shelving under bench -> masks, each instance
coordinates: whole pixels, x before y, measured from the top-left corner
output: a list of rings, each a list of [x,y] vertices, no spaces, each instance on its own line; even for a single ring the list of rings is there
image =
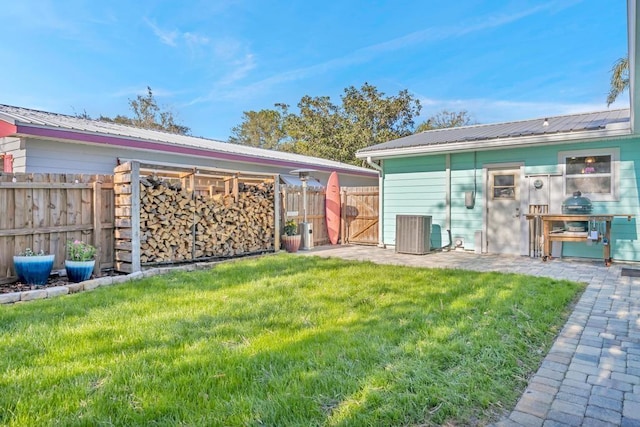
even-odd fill
[[[542,257],[543,261],[551,260],[551,242],[555,241],[568,242],[601,242],[603,246],[603,258],[606,266],[611,265],[610,244],[611,223],[615,217],[626,217],[629,222],[634,215],[628,214],[527,214],[527,219],[532,220],[538,218],[542,221],[543,241],[543,250]],[[586,231],[569,231],[565,230],[564,224],[576,222],[584,222],[588,223]],[[604,224],[604,231],[598,226],[596,230],[591,230],[591,224]],[[563,227],[554,227],[554,223],[562,223]]]

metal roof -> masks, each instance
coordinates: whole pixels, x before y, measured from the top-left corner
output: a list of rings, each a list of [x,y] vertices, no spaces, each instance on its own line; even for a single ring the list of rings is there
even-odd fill
[[[364,157],[373,152],[383,157],[385,151],[392,151],[398,152],[402,150],[423,147],[432,147],[434,152],[440,147],[445,152],[450,146],[462,143],[477,143],[472,145],[482,147],[484,143],[492,142],[492,148],[500,148],[500,141],[504,142],[503,147],[508,148],[514,140],[530,137],[543,137],[562,136],[567,139],[578,138],[585,138],[585,133],[610,129],[629,129],[630,119],[630,109],[624,109],[550,117],[502,123],[475,125],[426,131],[383,143],[364,148],[358,151],[357,156]]]
[[[127,145],[129,140],[132,147],[136,147],[136,142],[155,142],[154,149],[172,151],[169,147],[181,147],[222,154],[232,160],[262,162],[294,167],[305,165],[318,169],[334,170],[368,176],[376,176],[377,172],[369,169],[330,160],[279,151],[264,149],[198,137],[175,134],[161,131],[144,129],[125,125],[48,112],[0,104],[0,119],[17,127],[16,136],[22,135],[62,140],[73,139],[77,141],[111,143],[117,140],[119,146]]]

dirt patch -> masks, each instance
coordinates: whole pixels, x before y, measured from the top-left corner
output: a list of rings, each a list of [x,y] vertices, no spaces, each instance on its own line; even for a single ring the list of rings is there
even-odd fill
[[[61,276],[53,274],[49,278],[48,282],[46,284],[37,286],[35,285],[30,285],[19,281],[12,283],[4,284],[0,284],[0,294],[6,293],[19,292],[44,289],[52,287],[67,285],[69,282],[66,276]],[[112,271],[104,271],[99,277],[112,276],[120,275]],[[98,276],[92,275],[91,279],[97,278]]]

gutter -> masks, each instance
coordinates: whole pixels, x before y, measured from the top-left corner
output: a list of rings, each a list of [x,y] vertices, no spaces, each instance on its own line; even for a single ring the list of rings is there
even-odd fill
[[[384,213],[384,172],[382,167],[373,161],[369,155],[366,159],[367,164],[379,172],[379,196],[378,219],[378,247],[385,248],[383,236],[384,229],[383,225]]]

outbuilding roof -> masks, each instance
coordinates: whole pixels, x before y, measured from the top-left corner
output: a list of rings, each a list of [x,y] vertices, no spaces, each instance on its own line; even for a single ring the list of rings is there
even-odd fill
[[[219,158],[232,161],[256,163],[274,166],[295,168],[304,167],[327,171],[335,171],[364,176],[378,176],[377,171],[326,159],[229,143],[205,138],[175,134],[161,131],[144,129],[120,124],[0,104],[0,137],[9,136],[22,136],[58,140],[69,140],[79,142],[103,144],[148,150],[157,150],[180,154]]]
[[[422,153],[429,153],[506,148],[527,143],[556,143],[572,140],[596,138],[606,136],[624,135],[630,133],[630,109],[619,109],[597,112],[558,116],[528,120],[440,129],[427,131],[361,149],[357,154],[358,158],[398,156]]]

